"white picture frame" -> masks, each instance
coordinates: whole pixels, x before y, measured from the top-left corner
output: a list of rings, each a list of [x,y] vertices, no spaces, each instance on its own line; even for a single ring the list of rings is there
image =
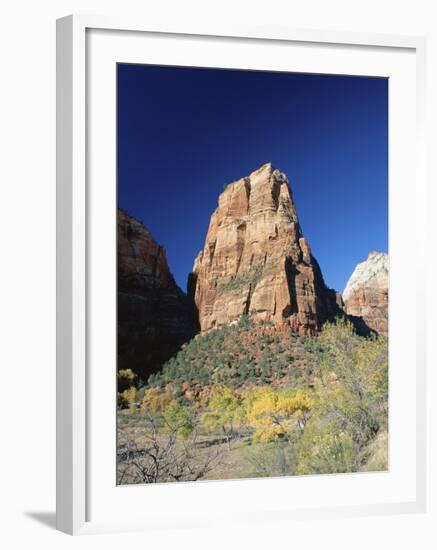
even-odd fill
[[[90,42],[86,39],[90,32],[124,33],[136,38],[148,35],[159,38],[160,42],[176,37],[221,38],[231,45],[233,41],[271,45],[312,44],[320,48],[334,46],[367,50],[409,52],[415,59],[414,81],[408,81],[416,96],[413,139],[416,153],[408,169],[414,168],[415,210],[415,237],[419,280],[424,280],[425,252],[417,237],[425,221],[417,214],[424,211],[425,189],[423,131],[424,113],[425,41],[422,37],[344,33],[280,28],[200,27],[180,28],[105,17],[73,15],[57,21],[57,427],[57,529],[70,534],[159,527],[179,524],[175,514],[160,515],[159,503],[153,520],[144,513],[130,519],[109,513],[95,520],[90,513],[90,489],[94,472],[90,428],[90,412],[93,398],[90,368],[92,341],[89,327],[91,295],[90,248],[91,207],[89,182],[92,172],[88,158],[91,139],[87,132],[87,119],[93,106],[89,93],[90,70],[94,67],[88,58]],[[415,326],[414,367],[415,371],[414,460],[414,488],[410,487],[411,498],[380,502],[366,501],[347,505],[336,503],[330,507],[323,503],[316,507],[279,506],[274,515],[279,518],[311,518],[353,515],[425,511],[426,489],[425,315],[425,299],[423,285],[416,285],[415,302],[411,306],[415,312]],[[199,484],[194,495],[191,484],[182,484],[177,490],[180,498],[205,499],[213,491],[218,495],[229,490],[229,481]],[[278,480],[241,481],[238,490],[246,491],[248,500],[255,484],[261,482],[270,496],[278,491]],[[261,512],[265,518],[270,513],[255,503],[244,515],[253,522]],[[154,499],[165,501],[172,489],[155,487]],[[193,518],[193,525],[205,525],[205,517]],[[126,500],[126,491],[138,491],[138,488],[122,488]],[[334,482],[323,476],[331,491]]]

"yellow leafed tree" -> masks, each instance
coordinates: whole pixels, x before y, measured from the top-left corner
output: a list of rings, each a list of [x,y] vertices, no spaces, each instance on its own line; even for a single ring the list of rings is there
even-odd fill
[[[208,406],[208,410],[202,415],[202,424],[206,432],[213,432],[217,430],[222,431],[226,438],[229,445],[232,438],[236,432],[245,422],[245,412],[243,408],[241,398],[231,389],[225,386],[219,386],[214,388]]]
[[[267,387],[263,387],[246,394],[245,402],[247,418],[249,423],[255,430],[254,437],[261,441],[271,441],[283,437],[296,428],[302,432],[309,417],[312,406],[312,399],[308,392],[303,390],[283,391],[274,389]]]
[[[167,392],[163,391],[158,387],[152,387],[145,390],[142,402],[141,407],[144,412],[149,412],[153,413],[162,412],[171,404],[171,399]]]

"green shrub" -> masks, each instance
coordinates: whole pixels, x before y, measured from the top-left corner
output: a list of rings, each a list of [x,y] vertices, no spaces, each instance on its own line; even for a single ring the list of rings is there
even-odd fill
[[[190,407],[177,403],[171,403],[163,413],[163,418],[165,422],[166,432],[175,433],[183,439],[188,438],[194,429],[195,423],[194,412]]]
[[[298,442],[293,440],[282,441],[278,440],[267,443],[256,443],[246,447],[242,454],[241,477],[265,477],[295,475],[298,461]]]
[[[232,389],[225,386],[218,386],[213,389],[206,411],[202,416],[201,421],[206,432],[212,432],[219,431],[224,434],[229,444],[231,440],[244,426],[246,422],[245,409],[244,411],[242,400]]]
[[[252,288],[256,286],[261,278],[263,268],[262,266],[258,266],[245,273],[237,275],[232,278],[227,282],[223,284],[223,289],[229,291],[237,290],[245,286],[252,285]]]
[[[344,431],[339,431],[338,425],[334,422],[325,423],[319,419],[315,418],[307,425],[301,440],[297,471],[298,474],[319,474],[353,472],[358,470],[358,466],[353,442],[350,434]]]

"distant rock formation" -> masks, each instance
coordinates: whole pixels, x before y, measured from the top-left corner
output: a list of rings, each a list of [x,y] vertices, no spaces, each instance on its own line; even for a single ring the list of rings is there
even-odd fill
[[[368,327],[380,334],[388,335],[388,255],[380,252],[371,252],[368,256],[367,260],[358,264],[349,280],[343,293],[343,299],[345,306],[345,310],[347,314],[355,317],[362,318]]]
[[[320,330],[322,323],[342,313],[341,296],[326,287],[318,263],[312,255],[310,248],[301,231],[287,176],[268,163],[246,177],[228,185],[220,196],[217,209],[212,214],[204,248],[197,256],[189,282],[189,290],[198,310],[200,326],[203,331],[234,322],[245,314],[256,320],[272,322],[276,325],[287,325],[298,334],[313,334]]]
[[[195,334],[197,328],[191,304],[184,293],[177,286],[169,269],[164,248],[157,243],[143,224],[120,209],[117,214],[118,227],[117,232],[118,295],[118,369],[132,368],[144,381],[154,372],[188,340]]]

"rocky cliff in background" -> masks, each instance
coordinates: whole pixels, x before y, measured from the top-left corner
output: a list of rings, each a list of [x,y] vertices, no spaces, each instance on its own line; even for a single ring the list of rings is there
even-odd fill
[[[388,255],[380,252],[371,252],[368,256],[367,260],[358,264],[349,280],[343,293],[343,298],[345,306],[345,310],[347,314],[362,319],[368,326],[379,334],[388,335]]]
[[[196,331],[196,325],[191,304],[185,295],[176,284],[168,266],[164,248],[157,243],[142,223],[119,209],[118,213],[117,246],[118,284],[118,369],[131,368],[145,380],[150,373],[157,371],[163,363],[177,351],[183,343],[190,339]]]
[[[312,255],[309,245],[302,234],[287,177],[268,162],[249,176],[228,185],[219,197],[218,206],[211,218],[204,248],[197,256],[189,282],[189,289],[198,310],[200,328],[204,331],[236,321],[245,313],[255,320],[271,321],[276,325],[286,325],[299,334],[313,334],[321,328],[322,323],[342,313],[340,296],[326,287],[318,263]]]

